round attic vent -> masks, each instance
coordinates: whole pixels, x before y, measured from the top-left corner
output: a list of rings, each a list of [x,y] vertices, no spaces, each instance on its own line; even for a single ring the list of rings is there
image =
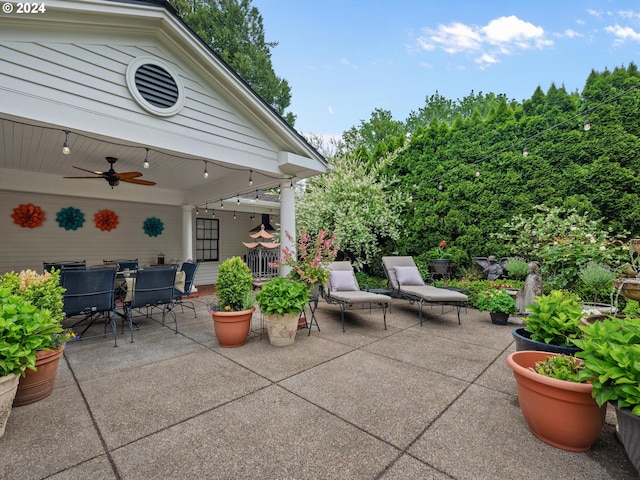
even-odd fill
[[[140,57],[131,62],[127,68],[126,79],[129,90],[139,105],[146,110],[159,116],[169,116],[177,114],[184,105],[184,89],[178,76],[168,64],[158,59],[150,57]]]

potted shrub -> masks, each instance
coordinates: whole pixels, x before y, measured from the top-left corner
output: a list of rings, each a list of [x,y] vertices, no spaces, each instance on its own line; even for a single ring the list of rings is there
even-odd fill
[[[591,262],[586,264],[580,271],[578,275],[583,285],[582,298],[589,297],[593,298],[593,302],[584,304],[582,309],[589,314],[599,314],[616,313],[617,309],[611,304],[611,297],[613,290],[613,281],[615,278],[615,273],[606,265]],[[604,298],[610,298],[610,304],[601,303],[597,303]]]
[[[507,271],[509,277],[518,280],[524,280],[527,276],[529,272],[527,262],[520,258],[514,257],[510,257],[507,261],[505,268]]]
[[[575,355],[584,360],[584,368],[580,373],[581,379],[591,379],[593,390],[592,395],[599,406],[609,402],[615,407],[621,440],[629,457],[639,473],[640,470],[640,318],[609,318],[580,327],[583,333],[582,338],[573,342],[582,350]]]
[[[599,436],[604,425],[606,408],[598,405],[592,396],[592,386],[581,374],[584,365],[582,361],[571,356],[540,351],[516,351],[507,356],[507,363],[513,371],[517,384],[519,405],[531,432],[539,439],[556,447],[572,451],[586,451]]]
[[[34,369],[28,368],[20,379],[17,391],[12,406],[19,406],[29,404],[48,397],[53,391],[59,360],[63,354],[66,342],[75,337],[72,330],[62,330],[62,322],[64,318],[63,305],[64,288],[60,286],[60,271],[54,270],[40,274],[32,270],[24,270],[19,273],[11,272],[5,273],[0,279],[0,285],[8,289],[11,294],[18,296],[30,303],[39,311],[48,312],[49,316],[47,320],[55,330],[47,331],[37,349]]]
[[[479,292],[476,302],[476,307],[481,311],[489,311],[491,317],[492,323],[499,325],[506,325],[508,320],[509,314],[516,311],[516,303],[512,296],[502,289],[498,288],[491,288],[486,290]]]
[[[534,304],[527,306],[531,313],[526,317],[526,326],[514,328],[512,332],[516,342],[516,350],[538,350],[573,355],[578,349],[572,341],[580,337],[581,332],[580,328],[583,312],[576,296],[555,289],[548,295],[537,296]]]
[[[265,317],[265,321],[268,332],[270,343],[276,346],[283,346],[290,345],[294,342],[298,324],[298,319],[306,304],[309,300],[309,291],[306,285],[300,281],[279,277],[265,284],[256,296],[261,312]]]
[[[24,297],[12,293],[10,288],[1,285],[0,290],[0,437],[4,434],[6,424],[13,402],[20,378],[26,375],[27,370],[34,371],[36,367],[37,351],[46,348],[54,335],[62,332],[59,322],[53,319],[49,311],[45,309],[39,309]]]
[[[253,297],[251,292],[253,279],[251,271],[248,266],[241,258],[236,256],[226,259],[219,267],[216,288],[217,302],[207,306],[213,320],[216,337],[221,347],[230,348],[242,346],[246,342],[251,326],[252,315],[255,310]]]

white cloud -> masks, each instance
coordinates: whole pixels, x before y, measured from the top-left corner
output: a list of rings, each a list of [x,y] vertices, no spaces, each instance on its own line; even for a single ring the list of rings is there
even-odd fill
[[[612,34],[616,37],[616,43],[622,43],[628,40],[640,42],[640,34],[630,27],[623,27],[617,24],[614,26],[609,26],[605,28],[605,31]]]
[[[327,110],[330,115],[333,115],[334,113],[333,107],[330,105],[329,105]]]
[[[584,35],[574,30],[570,29],[566,29],[563,33],[558,35],[559,36],[563,37],[570,38],[584,37]]]
[[[351,67],[352,69],[356,69],[358,68],[357,65],[352,64],[348,59],[343,57],[343,58],[340,59],[339,63],[342,65]]]
[[[419,62],[419,65],[425,68],[431,69],[432,67],[433,69],[433,65],[426,62]]]
[[[474,61],[484,67],[499,62],[499,56],[515,54],[519,51],[536,48],[542,49],[553,45],[553,41],[548,38],[543,28],[512,15],[500,17],[492,20],[484,26],[468,25],[458,22],[454,22],[447,25],[439,24],[436,29],[423,29],[424,34],[417,39],[417,45],[421,50],[432,51],[438,48],[449,54],[463,53],[475,57]]]

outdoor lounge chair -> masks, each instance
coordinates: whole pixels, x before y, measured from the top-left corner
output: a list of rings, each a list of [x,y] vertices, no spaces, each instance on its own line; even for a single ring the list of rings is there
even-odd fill
[[[468,300],[468,296],[458,291],[437,287],[430,285],[425,285],[414,261],[411,256],[387,256],[382,258],[383,267],[388,280],[388,283],[394,297],[402,298],[407,300],[412,304],[416,301],[419,305],[419,315],[421,327],[423,323],[422,310],[423,305],[427,303],[434,304],[449,305],[454,306],[457,310],[458,323],[461,324],[460,319],[460,310]]]
[[[391,297],[384,295],[360,290],[351,263],[346,261],[340,261],[338,262],[333,262],[328,266],[329,274],[329,279],[326,286],[322,293],[327,303],[340,305],[341,309],[341,316],[343,332],[345,331],[344,324],[344,320],[345,310],[354,305],[377,305],[383,310],[384,329],[387,330],[386,319],[386,313],[391,301]]]

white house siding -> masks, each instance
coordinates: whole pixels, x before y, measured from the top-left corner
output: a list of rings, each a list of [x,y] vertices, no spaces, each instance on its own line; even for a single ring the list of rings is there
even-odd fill
[[[182,215],[180,207],[176,207],[52,195],[30,194],[15,192],[0,191],[0,229],[3,233],[0,237],[0,273],[30,269],[41,271],[45,262],[85,260],[88,265],[100,264],[106,259],[138,259],[141,265],[156,263],[158,253],[165,253],[165,262],[181,259],[181,237]],[[220,221],[220,259],[245,255],[246,249],[241,241],[251,241],[249,230],[259,224],[259,216],[252,220],[249,213],[237,213],[234,220],[232,211],[216,211],[216,216]],[[31,203],[38,206],[45,212],[45,222],[38,228],[25,228],[13,223],[11,215],[19,205]],[[85,214],[85,221],[82,227],[76,230],[66,230],[58,225],[55,214],[67,206],[77,208]],[[102,209],[113,210],[118,216],[119,222],[116,228],[110,231],[102,231],[95,226],[93,214]],[[194,284],[204,285],[216,283],[219,262],[201,262]],[[144,233],[143,222],[150,217],[156,217],[162,220],[164,227],[162,234],[153,238]],[[193,235],[195,253],[195,231]]]
[[[182,152],[250,168],[257,165],[266,170],[277,171],[277,150],[260,130],[254,127],[238,109],[215,94],[202,77],[154,39],[123,35],[116,38],[87,37],[81,32],[53,30],[38,32],[39,41],[26,38],[22,41],[15,41],[16,31],[0,31],[0,98],[3,104],[3,111],[17,116],[65,126],[70,129],[151,145],[168,150]],[[166,61],[178,73],[186,92],[186,102],[180,113],[171,117],[158,117],[147,112],[136,103],[126,86],[125,77],[127,65],[136,57],[149,56]]]

